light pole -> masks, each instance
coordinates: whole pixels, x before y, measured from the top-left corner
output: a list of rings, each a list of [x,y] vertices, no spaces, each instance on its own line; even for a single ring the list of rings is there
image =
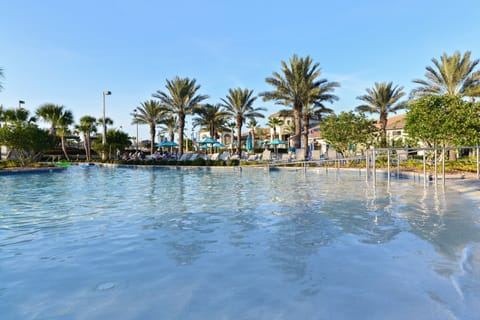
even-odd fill
[[[136,120],[134,120],[136,124],[136,151],[138,154],[138,125],[137,114],[137,110],[136,108],[132,111],[134,111],[134,119]]]
[[[106,152],[105,154],[106,136],[106,126],[105,107],[105,96],[107,95],[111,95],[111,91],[103,91],[103,114],[102,112],[103,120],[102,118],[103,125],[102,144],[103,145],[102,156],[102,160],[105,160]]]
[[[19,102],[19,109],[21,109],[23,104],[25,104],[25,101],[23,100],[19,100],[18,104]]]

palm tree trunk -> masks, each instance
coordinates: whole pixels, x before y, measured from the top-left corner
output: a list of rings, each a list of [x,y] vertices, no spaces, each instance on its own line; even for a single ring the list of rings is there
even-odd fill
[[[239,157],[241,157],[241,133],[242,121],[241,117],[237,117],[237,135],[238,133],[237,140],[237,147],[236,152]]]
[[[301,125],[301,121],[302,105],[294,105],[293,111],[294,115],[295,129],[295,135],[293,141],[293,145],[296,149],[301,147],[301,133],[302,129]]]
[[[181,157],[183,153],[183,139],[185,120],[185,114],[183,113],[178,113],[179,134],[179,152],[178,157]]]
[[[153,153],[155,142],[155,137],[156,131],[155,129],[156,125],[157,124],[154,123],[150,124],[150,131],[151,141],[150,150],[150,154],[153,155]]]
[[[255,128],[253,128],[252,131],[252,147],[255,152]]]
[[[88,161],[90,161],[90,156],[89,139],[89,134],[85,133],[84,136],[84,144],[86,159]]]
[[[309,150],[308,142],[308,138],[309,122],[309,118],[307,113],[306,111],[303,115],[303,133],[304,131],[302,138],[303,138],[303,142],[304,150],[303,148],[304,155],[304,159],[307,159],[308,155],[308,148]]]
[[[66,150],[65,141],[65,136],[63,135],[61,135],[61,144],[62,150],[64,154],[66,159],[69,160],[70,160],[68,154]]]

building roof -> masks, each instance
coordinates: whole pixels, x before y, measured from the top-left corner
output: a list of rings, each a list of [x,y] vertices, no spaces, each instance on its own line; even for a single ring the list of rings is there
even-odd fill
[[[400,115],[399,115],[391,117],[388,118],[387,123],[386,129],[389,130],[399,130],[404,128],[406,123],[406,114],[402,114]]]

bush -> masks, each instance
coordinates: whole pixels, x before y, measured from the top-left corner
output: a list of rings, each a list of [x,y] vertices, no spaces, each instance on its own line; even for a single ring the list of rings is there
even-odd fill
[[[238,166],[240,163],[241,162],[237,159],[229,159],[231,160],[227,160],[226,163],[227,166]]]
[[[196,159],[192,161],[192,165],[195,166],[204,166],[206,163],[205,159],[199,157],[199,158]]]

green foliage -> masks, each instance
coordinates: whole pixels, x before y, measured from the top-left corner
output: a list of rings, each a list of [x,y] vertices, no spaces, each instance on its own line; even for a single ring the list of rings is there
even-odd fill
[[[103,149],[110,156],[107,158],[114,158],[117,150],[121,152],[127,148],[131,146],[131,142],[129,138],[128,134],[122,131],[114,129],[109,129],[107,132],[107,136],[105,148],[103,146],[101,140],[97,139],[94,143],[92,149],[99,154],[100,154]]]
[[[240,163],[241,162],[237,159],[230,159],[226,161],[226,165],[229,166],[238,166]]]
[[[463,56],[458,51],[451,55],[445,53],[441,56],[440,61],[434,58],[432,60],[434,67],[427,67],[425,75],[426,80],[418,79],[412,81],[422,86],[412,90],[413,97],[419,97],[431,95],[455,95],[475,97],[480,96],[480,71],[474,71],[480,60],[471,60],[471,52],[467,51]]]
[[[478,144],[480,141],[480,120],[478,115],[480,114],[480,107],[478,103],[464,101],[460,96],[442,95],[444,96],[426,96],[411,102],[407,114],[405,130],[411,139],[425,143],[430,146],[446,145],[455,144],[459,145]]]
[[[205,159],[199,157],[192,161],[192,165],[195,166],[204,166],[206,162]]]
[[[5,145],[10,149],[12,157],[20,162],[23,167],[35,161],[38,161],[46,151],[53,147],[54,143],[54,138],[50,135],[48,131],[39,128],[34,124],[26,122],[19,122],[12,124],[3,126],[0,130],[0,145]]]
[[[335,150],[345,156],[351,145],[361,144],[368,145],[373,139],[373,135],[376,129],[372,120],[367,119],[363,113],[356,114],[352,111],[348,112],[342,112],[338,115],[333,115],[326,117],[320,126],[322,134],[322,136]]]

